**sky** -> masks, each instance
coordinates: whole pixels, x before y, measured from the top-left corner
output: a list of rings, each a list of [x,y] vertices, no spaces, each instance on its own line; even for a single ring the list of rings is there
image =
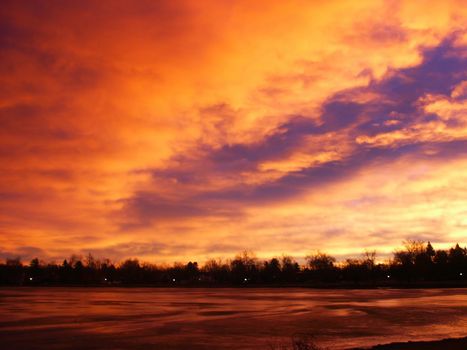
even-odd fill
[[[87,253],[119,261],[133,256],[148,262],[201,261],[211,258],[232,256],[243,250],[255,251],[259,258],[289,254],[299,259],[319,249],[342,259],[374,248],[381,257],[388,256],[405,239],[430,240],[436,249],[467,243],[467,8],[464,1],[380,1],[376,0],[328,1],[232,1],[145,1],[16,1],[2,0],[0,18],[0,259],[16,256],[52,260]]]

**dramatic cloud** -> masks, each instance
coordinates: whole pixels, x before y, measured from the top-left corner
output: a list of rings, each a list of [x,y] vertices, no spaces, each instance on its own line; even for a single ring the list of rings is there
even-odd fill
[[[384,257],[405,238],[430,240],[440,247],[457,242],[467,244],[467,63],[467,14],[462,2],[343,1],[311,2],[298,0],[293,2],[153,1],[112,1],[68,3],[4,1],[0,18],[0,258],[19,256],[60,259],[70,254],[90,252],[117,260],[132,256],[153,261],[171,261],[231,255],[244,248],[256,251],[260,256],[287,253],[300,258],[318,248],[339,256],[358,254],[364,248],[377,249]]]

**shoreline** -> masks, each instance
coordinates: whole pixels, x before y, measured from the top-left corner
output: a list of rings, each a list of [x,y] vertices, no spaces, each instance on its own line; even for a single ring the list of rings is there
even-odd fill
[[[344,289],[366,290],[387,289],[446,289],[467,288],[467,281],[447,281],[442,282],[382,283],[321,283],[306,283],[274,284],[221,284],[199,283],[192,284],[188,283],[165,283],[145,284],[109,283],[70,284],[42,283],[26,283],[18,285],[10,284],[0,284],[0,289],[45,288],[145,288],[196,289],[257,289],[265,288],[278,289],[298,288],[309,289]]]

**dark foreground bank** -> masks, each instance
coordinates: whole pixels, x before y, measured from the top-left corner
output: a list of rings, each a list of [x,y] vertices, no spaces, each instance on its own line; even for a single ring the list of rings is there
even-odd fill
[[[383,344],[367,347],[362,347],[347,349],[350,350],[467,350],[467,337],[461,338],[449,338],[440,340],[426,341],[395,342],[387,344]],[[283,344],[270,346],[270,349],[275,350],[333,350],[333,347],[323,347],[316,344],[312,337],[300,337],[291,339],[290,345],[285,345]]]
[[[407,342],[403,342],[393,343],[382,345],[377,345],[369,349],[374,350],[467,350],[467,337],[463,338],[459,338],[445,339],[437,341],[427,341]],[[368,348],[354,348],[353,350],[368,350]]]

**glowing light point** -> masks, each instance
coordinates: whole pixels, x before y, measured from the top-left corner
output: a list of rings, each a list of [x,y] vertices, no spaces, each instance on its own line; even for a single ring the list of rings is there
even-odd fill
[[[177,280],[174,278],[171,280],[174,282]]]
[[[387,275],[388,280],[390,277],[390,275]]]
[[[28,279],[31,281],[34,279],[31,277]]]

